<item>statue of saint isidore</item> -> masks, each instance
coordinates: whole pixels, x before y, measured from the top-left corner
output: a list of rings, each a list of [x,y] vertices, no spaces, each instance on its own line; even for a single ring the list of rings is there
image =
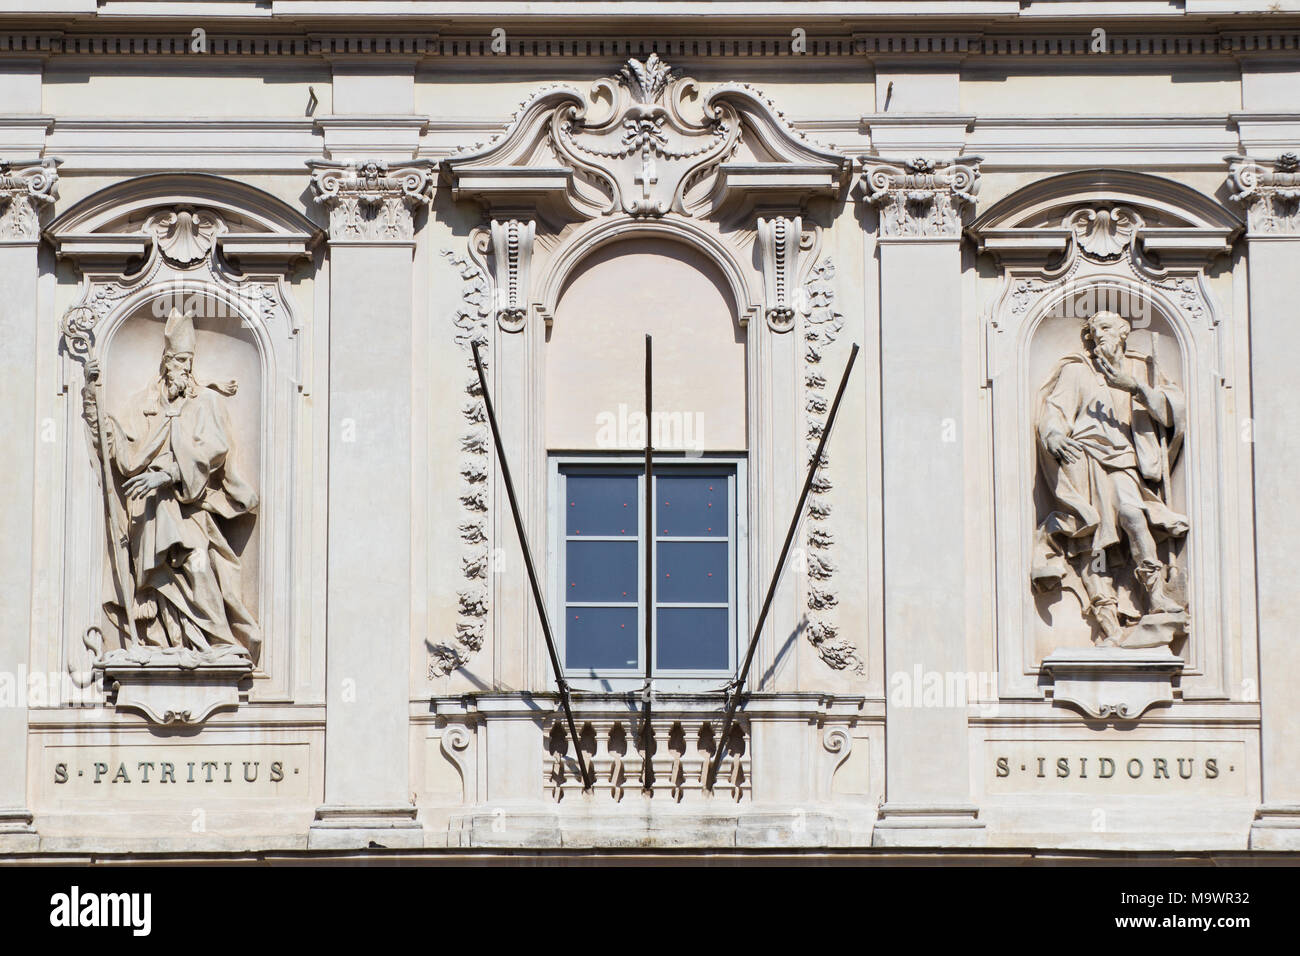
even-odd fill
[[[1100,311],[1089,317],[1081,332],[1085,350],[1061,358],[1040,390],[1035,426],[1039,465],[1052,499],[1052,509],[1037,530],[1031,581],[1040,589],[1064,587],[1076,593],[1095,622],[1100,646],[1146,647],[1167,644],[1188,631],[1182,572],[1169,557],[1168,548],[1188,532],[1188,519],[1170,507],[1170,473],[1184,442],[1185,406],[1182,390],[1165,376],[1152,355],[1144,355],[1130,347],[1131,323],[1116,312]]]

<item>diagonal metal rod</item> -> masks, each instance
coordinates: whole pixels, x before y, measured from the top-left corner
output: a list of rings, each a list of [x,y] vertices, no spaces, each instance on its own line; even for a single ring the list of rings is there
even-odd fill
[[[593,774],[582,753],[572,711],[569,686],[565,680],[554,640],[549,617],[542,594],[502,442],[478,348],[478,342],[472,342],[471,347],[485,407],[492,433],[503,478],[522,552],[533,596],[540,618],[549,656],[560,696],[576,758],[582,773],[584,791],[594,790]]]
[[[645,510],[645,642],[644,646],[645,662],[644,672],[645,680],[642,692],[643,706],[642,733],[643,759],[642,788],[648,792],[653,790],[652,751],[654,736],[651,724],[652,716],[653,686],[652,681],[654,657],[653,630],[655,611],[654,588],[654,549],[655,545],[652,412],[653,408],[652,375],[652,337],[648,332],[645,336],[644,380],[646,439],[644,452]]]
[[[720,737],[707,775],[706,790],[713,790],[718,771],[726,752],[728,738],[761,634],[806,503],[815,476],[818,469],[860,347],[854,343],[814,456],[812,460],[782,548],[773,572],[769,587],[749,643],[743,665],[737,678],[727,686],[727,704]]]

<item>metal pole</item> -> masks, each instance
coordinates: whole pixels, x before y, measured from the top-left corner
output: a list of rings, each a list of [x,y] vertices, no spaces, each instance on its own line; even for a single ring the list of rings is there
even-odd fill
[[[645,336],[644,380],[646,439],[644,452],[645,538],[645,635],[644,652],[645,656],[644,683],[642,691],[643,713],[642,737],[643,757],[642,787],[644,791],[653,791],[652,749],[654,736],[651,724],[653,689],[652,679],[654,654],[653,629],[655,608],[654,593],[654,548],[655,544],[652,415],[653,406],[652,391],[652,337],[648,332]]]
[[[534,600],[540,617],[544,636],[560,696],[576,758],[581,770],[585,791],[594,790],[592,773],[581,751],[571,706],[569,686],[564,678],[549,619],[533,562],[530,548],[502,443],[477,343],[472,341],[471,348],[483,399],[499,461]]]
[[[720,765],[725,755],[728,737],[765,621],[770,610],[785,562],[794,539],[813,480],[818,469],[860,347],[854,343],[814,456],[812,460],[782,548],[777,562],[738,677],[727,688],[727,704],[721,733],[707,777],[706,789],[712,791]]]

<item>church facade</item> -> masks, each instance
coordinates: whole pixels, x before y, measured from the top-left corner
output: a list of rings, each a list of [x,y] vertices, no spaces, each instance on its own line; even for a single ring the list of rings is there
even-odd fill
[[[1300,661],[1295,476],[1300,473],[1294,356],[1300,352],[1300,9],[1288,3],[908,2],[650,4],[122,0],[46,5],[14,1],[0,9],[0,391],[4,398],[0,578],[0,853],[28,858],[147,852],[194,860],[230,853],[641,849],[1256,852],[1300,850]]]

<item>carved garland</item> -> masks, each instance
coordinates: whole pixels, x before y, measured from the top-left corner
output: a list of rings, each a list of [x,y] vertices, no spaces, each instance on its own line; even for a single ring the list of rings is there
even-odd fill
[[[808,513],[806,561],[809,583],[807,600],[808,614],[807,636],[823,661],[834,670],[850,670],[856,674],[864,674],[864,667],[857,646],[852,642],[838,636],[838,626],[834,619],[834,609],[839,601],[831,585],[836,568],[830,555],[833,544],[833,535],[828,520],[832,509],[827,497],[833,486],[829,476],[829,455],[824,453],[822,463],[813,481]],[[827,381],[820,368],[827,348],[832,345],[843,326],[843,316],[834,307],[834,266],[829,256],[812,270],[806,287],[809,309],[805,323],[804,383],[809,461],[816,452],[816,445],[822,434],[829,409],[826,390]]]
[[[465,664],[483,644],[489,603],[486,581],[490,562],[487,521],[488,514],[489,436],[481,390],[472,359],[471,343],[477,342],[486,367],[490,361],[487,351],[490,343],[489,324],[493,312],[489,287],[484,269],[469,257],[459,258],[445,248],[442,253],[459,273],[462,281],[462,303],[453,316],[456,346],[462,350],[466,371],[464,390],[468,397],[461,408],[468,427],[460,439],[461,450],[460,473],[462,480],[459,498],[463,513],[458,529],[462,544],[462,585],[458,592],[458,616],[453,637],[435,646],[429,655],[428,673],[430,679],[446,676]],[[476,236],[474,244],[481,253],[487,236]]]

